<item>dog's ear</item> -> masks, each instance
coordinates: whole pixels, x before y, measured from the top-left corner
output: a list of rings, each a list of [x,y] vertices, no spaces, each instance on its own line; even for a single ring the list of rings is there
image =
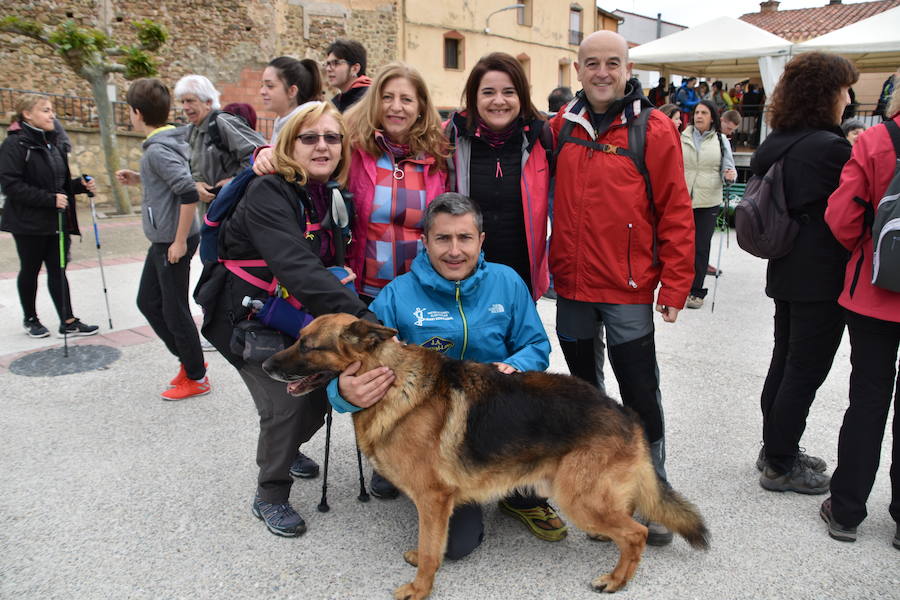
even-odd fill
[[[345,328],[341,335],[342,340],[352,345],[359,345],[365,348],[373,348],[383,342],[397,335],[398,331],[394,329],[362,319],[355,321]]]

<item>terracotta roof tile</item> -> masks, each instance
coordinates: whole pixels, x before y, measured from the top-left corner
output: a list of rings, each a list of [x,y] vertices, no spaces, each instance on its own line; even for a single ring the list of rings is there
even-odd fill
[[[900,0],[879,0],[852,4],[831,4],[814,8],[761,12],[742,15],[740,19],[793,42],[801,42],[846,26],[900,5]]]

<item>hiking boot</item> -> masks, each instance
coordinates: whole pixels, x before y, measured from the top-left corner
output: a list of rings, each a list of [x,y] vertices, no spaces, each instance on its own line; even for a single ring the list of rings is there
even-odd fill
[[[43,338],[51,336],[49,331],[36,317],[25,318],[23,322],[23,326],[28,336],[34,338]]]
[[[806,466],[798,459],[794,463],[791,470],[782,474],[777,473],[769,464],[765,466],[759,480],[761,487],[771,491],[792,491],[798,493],[814,495],[826,493],[829,489],[830,477],[824,474],[816,472]]]
[[[306,532],[306,525],[304,520],[292,507],[289,503],[275,504],[262,501],[256,494],[251,507],[253,515],[264,521],[270,532],[276,535],[286,537],[296,537]]]
[[[839,523],[834,519],[831,508],[831,498],[829,497],[822,503],[819,513],[822,520],[826,522],[828,526],[828,533],[830,537],[836,540],[846,542],[855,542],[857,538],[857,528],[844,526]]]
[[[162,398],[168,401],[185,399],[205,395],[210,392],[210,385],[207,376],[200,380],[194,380],[187,378],[177,385],[161,393]]]
[[[531,533],[540,539],[547,541],[559,541],[565,538],[567,534],[567,527],[551,506],[546,502],[530,508],[516,508],[505,500],[500,500],[498,505],[502,511],[518,519],[528,528]]]
[[[808,468],[818,473],[824,472],[827,468],[827,463],[821,458],[806,454],[804,448],[800,448],[800,451],[798,455],[798,460]],[[765,456],[764,447],[761,446],[758,457],[756,461],[756,466],[757,470],[762,471],[767,464]]]
[[[77,336],[89,336],[97,334],[99,330],[99,326],[83,324],[77,317],[72,323],[61,323],[58,332],[58,338]]]
[[[318,476],[320,469],[317,463],[298,450],[297,454],[290,468],[290,474],[295,477],[304,478],[314,478]]]
[[[690,309],[698,309],[702,307],[704,303],[704,299],[700,297],[692,295],[689,295],[687,300],[685,306]]]
[[[382,476],[376,471],[373,470],[370,480],[370,492],[372,496],[384,500],[397,498],[399,494],[399,490],[388,480]]]
[[[647,545],[659,547],[671,544],[673,540],[673,532],[661,523],[651,521],[646,524],[648,530]]]
[[[184,381],[188,379],[186,371],[182,362],[180,365],[178,374],[169,382],[169,387],[174,387],[182,384]],[[204,368],[208,368],[208,363],[204,362]]]

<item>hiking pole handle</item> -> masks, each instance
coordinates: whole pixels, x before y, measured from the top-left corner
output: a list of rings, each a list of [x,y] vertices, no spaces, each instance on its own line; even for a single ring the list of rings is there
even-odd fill
[[[91,181],[93,179],[90,175],[83,173],[82,174],[82,179],[87,182]],[[95,197],[95,196],[94,192],[88,191],[87,192],[87,196],[91,198]]]

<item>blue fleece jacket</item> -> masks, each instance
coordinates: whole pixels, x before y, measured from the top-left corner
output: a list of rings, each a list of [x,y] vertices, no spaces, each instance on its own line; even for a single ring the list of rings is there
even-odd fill
[[[549,363],[550,344],[534,303],[525,284],[513,269],[501,264],[486,262],[482,253],[474,274],[459,282],[447,280],[434,270],[425,251],[421,250],[412,263],[410,272],[395,279],[382,290],[369,307],[386,326],[398,329],[400,340],[436,350],[454,358],[485,362],[504,362],[522,371],[547,369]],[[337,412],[354,412],[360,409],[344,400],[339,394],[336,378],[328,386],[329,399]]]

